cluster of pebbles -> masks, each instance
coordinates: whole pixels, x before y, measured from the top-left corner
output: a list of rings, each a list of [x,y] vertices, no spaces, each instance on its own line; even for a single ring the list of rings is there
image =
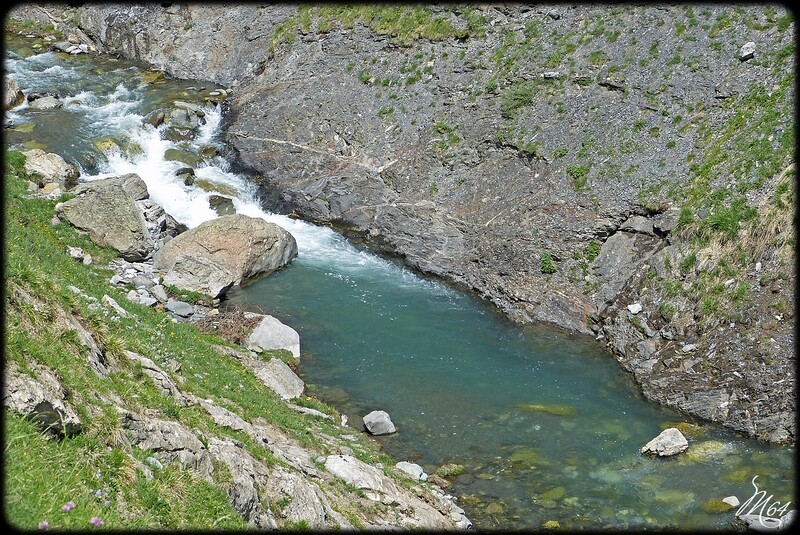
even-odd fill
[[[193,304],[174,298],[166,288],[161,284],[158,272],[154,270],[152,260],[141,262],[130,262],[117,257],[108,264],[108,268],[113,270],[114,274],[110,279],[111,283],[122,288],[130,288],[126,296],[128,300],[146,306],[151,307],[165,311],[175,322],[195,322],[219,313],[218,308],[206,306],[201,304]],[[69,246],[67,252],[72,258],[87,265],[92,264],[93,260],[89,253],[78,247]],[[213,304],[218,305],[220,299],[214,299]]]

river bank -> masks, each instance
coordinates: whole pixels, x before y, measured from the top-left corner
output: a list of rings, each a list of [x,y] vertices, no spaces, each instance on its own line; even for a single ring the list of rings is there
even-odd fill
[[[202,209],[207,210],[211,209],[208,205],[208,200],[207,196],[203,196],[202,198],[197,200],[204,202],[207,206]],[[559,496],[561,497],[553,498],[554,501],[559,502],[563,500],[563,499],[567,497],[572,498],[571,496]],[[234,204],[233,202],[235,208],[240,209],[242,204],[240,198],[238,203],[234,201]],[[362,261],[368,261],[366,256],[360,256],[356,257],[359,262]],[[496,512],[497,506],[493,505],[490,512],[488,513],[496,515],[497,511]],[[524,462],[527,457],[524,457],[521,452],[518,460]],[[299,243],[301,251],[301,259],[302,257],[304,252],[302,243],[303,242]],[[313,251],[314,248],[307,247],[308,243],[307,245],[306,243],[305,252],[311,251],[309,250]],[[202,169],[206,169],[207,166],[198,166],[197,172],[198,171]],[[213,117],[213,113],[211,114],[207,113],[208,118]],[[284,218],[284,223],[288,224],[290,220],[288,220]],[[199,206],[197,203],[193,203],[195,208]],[[498,466],[497,469],[502,471],[502,467]],[[552,499],[548,497],[546,497],[548,498],[543,498],[547,500]],[[547,491],[547,489],[542,489],[543,492]],[[300,222],[297,222],[298,226],[300,226]],[[193,211],[188,211],[187,214],[192,212]],[[559,486],[556,486],[552,488],[556,488]],[[480,480],[482,478],[476,478]],[[485,480],[489,482],[489,479]],[[482,472],[477,472],[480,473],[484,473]],[[490,472],[486,472],[487,474]],[[548,504],[551,502],[547,502]],[[315,242],[318,243],[320,242]]]
[[[149,62],[175,76],[210,79],[231,89],[228,136],[240,162],[264,181],[267,208],[344,228],[401,257],[410,265],[473,290],[517,321],[544,321],[597,336],[652,400],[771,442],[794,442],[795,391],[772,379],[793,375],[793,182],[792,66],[794,22],[790,14],[772,8],[616,7],[483,7],[465,10],[413,8],[417,29],[399,31],[403,11],[243,6],[239,9],[178,5],[125,8],[98,6],[49,12],[31,8],[18,14],[67,25],[99,48]],[[632,30],[644,20],[658,30],[643,36]],[[746,43],[757,43],[754,55],[739,56]],[[447,32],[426,34],[434,21]],[[736,147],[762,147],[750,156]]]
[[[431,485],[413,481],[361,434],[342,425],[337,411],[303,394],[302,384],[285,364],[280,351],[249,351],[214,335],[201,333],[188,317],[214,316],[218,301],[162,283],[152,261],[154,249],[169,251],[177,235],[190,235],[151,200],[146,184],[133,173],[74,185],[78,170],[56,155],[36,148],[21,152],[5,149],[6,283],[4,402],[6,458],[6,520],[20,529],[103,527],[110,528],[219,529],[361,529],[392,526],[433,530],[467,528],[471,524],[451,497]],[[80,115],[83,108],[99,120],[107,110],[131,110],[130,94],[114,82],[110,88],[83,86],[76,101],[63,94],[53,98]],[[47,127],[47,120],[32,106],[16,116],[15,126],[29,124],[36,130]],[[95,146],[96,159],[114,158]],[[137,70],[126,64],[121,75],[128,76]]]

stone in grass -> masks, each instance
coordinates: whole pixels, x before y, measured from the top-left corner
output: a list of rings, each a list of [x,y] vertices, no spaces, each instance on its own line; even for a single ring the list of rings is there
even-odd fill
[[[176,315],[186,318],[194,314],[194,308],[191,304],[181,301],[170,298],[167,302],[165,306],[166,310]]]
[[[168,301],[169,297],[166,291],[162,285],[156,285],[149,289],[151,293],[160,303],[165,303]]]
[[[628,311],[632,314],[635,315],[641,312],[643,308],[643,306],[639,303],[634,303],[627,306]]]
[[[252,351],[261,352],[274,349],[284,349],[290,351],[295,359],[300,359],[300,342],[299,335],[295,330],[269,315],[264,315],[247,339],[246,347]],[[245,313],[245,317],[249,319],[255,317],[259,316],[253,313]]]
[[[425,481],[429,478],[421,466],[417,464],[405,461],[401,461],[394,466],[415,480],[421,481]]]
[[[272,358],[256,370],[255,374],[265,385],[276,393],[282,400],[288,400],[300,397],[303,393],[305,388],[305,384],[291,369],[285,362],[278,358]]]
[[[656,437],[641,448],[641,453],[657,454],[659,456],[671,456],[685,451],[688,447],[688,442],[681,432],[676,428],[668,428],[663,431]]]
[[[368,432],[369,432],[373,435],[383,435],[395,433],[396,429],[388,414],[385,411],[377,410],[371,412],[363,417],[364,424]]]
[[[740,61],[746,61],[753,58],[754,56],[756,46],[754,42],[747,42],[741,47],[739,57]]]

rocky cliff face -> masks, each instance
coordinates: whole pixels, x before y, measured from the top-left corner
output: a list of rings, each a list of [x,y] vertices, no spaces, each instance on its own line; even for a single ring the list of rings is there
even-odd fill
[[[187,6],[175,4],[128,6],[116,5],[81,7],[67,14],[101,49],[148,61],[178,77],[206,78],[232,87],[228,135],[242,166],[261,178],[268,206],[343,229],[383,250],[402,255],[408,264],[476,291],[517,320],[550,322],[602,338],[650,398],[770,441],[793,441],[793,267],[794,21],[790,13],[774,6],[528,6],[478,5],[467,7],[382,6]]]

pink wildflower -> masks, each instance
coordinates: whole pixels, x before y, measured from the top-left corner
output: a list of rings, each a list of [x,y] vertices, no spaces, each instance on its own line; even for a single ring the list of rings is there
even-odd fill
[[[68,512],[76,507],[73,501],[69,501],[62,507],[62,511],[64,512]]]
[[[41,530],[47,530],[49,527],[49,522],[45,520],[38,524],[38,529]]]
[[[90,521],[91,524],[97,527],[99,527],[103,525],[103,521],[98,517],[94,516],[96,517],[92,517]]]

